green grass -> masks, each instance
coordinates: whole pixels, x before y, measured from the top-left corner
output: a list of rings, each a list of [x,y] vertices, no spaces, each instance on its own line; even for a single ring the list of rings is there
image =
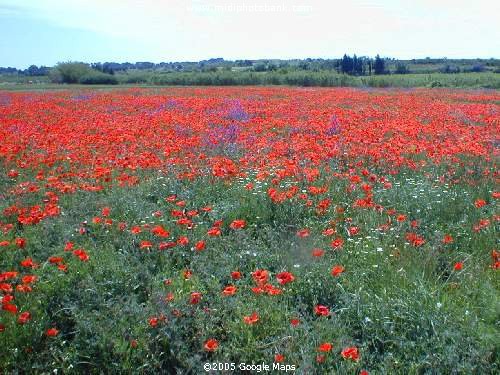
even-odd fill
[[[131,72],[116,74],[120,87],[146,86],[208,86],[271,85],[308,86],[339,87],[343,86],[352,87],[399,87],[403,88],[420,87],[480,88],[493,89],[500,89],[500,74],[488,72],[480,73],[467,73],[449,74],[439,73],[368,76],[357,77],[339,74],[327,71],[253,72],[242,71],[238,72],[221,71],[219,72],[191,72],[187,73],[177,72]],[[8,90],[43,89],[67,88],[69,85],[60,85],[48,83],[47,77],[40,77],[40,83],[28,84],[28,78],[16,79],[3,74],[0,78],[0,89]],[[82,85],[86,87],[102,87],[102,85]],[[77,87],[81,85],[70,85]]]

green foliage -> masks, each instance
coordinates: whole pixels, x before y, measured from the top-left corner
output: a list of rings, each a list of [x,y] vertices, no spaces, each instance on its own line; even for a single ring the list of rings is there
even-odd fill
[[[373,65],[374,73],[378,75],[386,73],[385,72],[385,63],[384,59],[380,58],[380,57],[378,54],[375,58],[374,64]]]
[[[62,251],[63,241],[75,237],[74,230],[83,220],[98,215],[102,206],[111,206],[113,219],[138,223],[156,210],[170,211],[164,196],[176,193],[193,208],[211,204],[215,208],[191,234],[195,238],[205,232],[213,220],[221,218],[227,223],[236,218],[247,219],[248,227],[239,233],[224,232],[222,238],[209,242],[207,250],[195,254],[188,248],[161,252],[140,250],[135,235],[100,225],[89,224],[89,234],[76,241],[90,253],[90,262],[70,261],[67,275],[46,264],[35,272],[41,278],[33,293],[37,293],[30,310],[34,316],[47,316],[24,327],[12,322],[0,336],[0,367],[4,372],[155,373],[201,373],[205,362],[270,363],[277,352],[285,355],[286,361],[309,373],[323,373],[325,367],[336,373],[358,373],[362,367],[373,373],[410,374],[435,373],[495,373],[499,370],[498,347],[498,272],[488,268],[489,256],[482,251],[495,245],[495,227],[481,233],[470,233],[471,225],[484,215],[493,215],[493,206],[482,213],[470,213],[471,200],[495,188],[492,180],[481,180],[481,187],[461,184],[454,187],[436,186],[425,174],[439,175],[439,170],[425,170],[421,172],[403,171],[394,177],[395,189],[376,191],[377,196],[385,206],[408,212],[427,207],[419,216],[429,230],[425,237],[459,232],[455,243],[451,248],[411,247],[403,240],[407,226],[402,224],[392,233],[372,233],[347,242],[341,252],[327,252],[328,264],[311,259],[310,250],[315,246],[328,248],[328,239],[316,243],[296,239],[296,230],[305,226],[320,229],[320,222],[310,211],[292,202],[273,205],[263,192],[244,191],[242,183],[223,184],[209,178],[186,184],[168,176],[151,174],[141,185],[131,188],[116,188],[98,193],[81,192],[62,196],[60,203],[66,214],[22,231],[38,260]],[[244,287],[251,281],[250,272],[262,267],[273,273],[289,269],[297,277],[282,296],[256,296]],[[336,359],[319,366],[314,363],[318,345],[325,341],[334,342],[335,357],[343,346],[356,345],[362,353],[360,363]],[[352,209],[345,213],[356,223],[371,229],[384,222],[385,217],[375,211]],[[318,302],[332,307],[335,313],[330,319],[311,316],[311,306]],[[332,181],[328,188],[339,204],[347,200],[345,183]],[[443,275],[442,262],[449,268],[454,260],[467,258],[467,268],[459,273]],[[203,353],[199,344],[211,336],[219,338],[221,347],[216,353]],[[248,326],[240,318],[256,309],[265,321],[265,331],[260,325]],[[63,334],[55,338],[42,337],[39,332],[49,325],[57,325]],[[240,290],[234,297],[223,297],[220,292],[228,283],[235,283]],[[347,270],[345,276],[332,278],[328,266],[341,263]],[[1,261],[9,265],[25,256],[9,250]],[[189,294],[195,290],[204,294],[200,305],[189,305]],[[166,321],[153,328],[148,325],[149,317],[165,313]],[[238,268],[245,280],[232,281],[228,275]],[[182,275],[186,268],[193,269],[195,277],[185,281]],[[298,317],[302,323],[295,328],[288,324],[291,317]],[[168,291],[176,298],[168,304],[163,300]],[[172,223],[173,238],[181,233]],[[165,278],[173,280],[169,288],[162,283]],[[453,197],[455,204],[449,205],[445,197]],[[183,312],[180,317],[170,312],[176,309]],[[463,217],[467,211],[467,222],[464,232]]]
[[[92,71],[88,73],[87,73],[81,77],[80,76],[79,83],[84,84],[100,84],[113,85],[118,84],[118,80],[117,79],[114,75],[103,73],[99,71]]]
[[[219,86],[280,85],[303,86],[342,87],[346,86],[355,87],[439,87],[462,88],[477,88],[500,89],[500,74],[491,72],[477,73],[465,73],[449,74],[443,73],[421,74],[400,74],[365,76],[356,76],[339,74],[335,72],[324,70],[316,71],[281,68],[278,70],[261,72],[247,71],[233,71],[223,70],[215,72],[154,72],[132,71],[124,73],[116,73],[113,77],[121,84],[128,85],[132,84],[198,86]],[[30,77],[14,75],[1,75],[0,81],[21,84],[31,81],[44,82],[45,77]],[[53,82],[63,82],[59,69],[52,69],[50,76]],[[95,70],[91,70],[84,74],[94,77]],[[115,84],[114,80],[110,80],[109,83],[101,82],[105,84]],[[439,82],[440,86],[433,86],[433,82]],[[5,85],[6,89],[17,88]],[[100,75],[97,77],[110,77]],[[41,84],[39,88],[45,88]]]
[[[395,74],[405,74],[409,73],[408,67],[406,65],[399,63],[396,65]]]
[[[209,86],[214,85],[218,86],[235,85],[275,85],[306,86],[339,87],[345,86],[360,87],[427,87],[434,81],[440,81],[444,87],[500,88],[500,76],[490,73],[466,73],[451,75],[437,73],[428,75],[418,74],[402,74],[354,77],[325,71],[314,72],[293,70],[294,71],[250,72],[182,73],[150,74],[150,83],[157,85],[181,85],[188,86],[192,85]]]
[[[64,83],[73,84],[77,83],[84,84],[105,84],[110,85],[117,84],[118,80],[113,75],[101,72],[101,71],[91,68],[88,64],[77,62],[66,62],[64,63],[59,63],[49,72],[51,81],[55,83]]]
[[[75,62],[65,62],[63,63],[59,63],[52,69],[51,73],[51,78],[52,82],[59,83],[78,83],[82,77],[93,72],[89,65],[85,63]]]

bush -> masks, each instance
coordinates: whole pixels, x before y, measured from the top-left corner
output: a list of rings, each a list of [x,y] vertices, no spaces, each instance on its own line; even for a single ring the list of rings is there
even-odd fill
[[[398,74],[408,74],[409,72],[408,67],[406,65],[399,63],[396,66],[395,73]]]
[[[77,62],[66,62],[64,63],[58,63],[54,69],[50,73],[50,77],[52,82],[61,83],[78,83],[83,76],[92,72],[92,70],[88,64]]]
[[[469,71],[472,72],[478,73],[479,72],[484,72],[485,70],[485,69],[484,65],[480,64],[476,64],[471,67]]]
[[[94,70],[84,75],[79,79],[79,83],[84,84],[112,84],[110,85],[118,84],[118,80],[115,76],[97,71]]]
[[[143,84],[150,83],[151,79],[152,73],[134,72],[130,72],[132,73],[127,72],[126,74],[119,74],[118,77],[119,83],[126,84]]]

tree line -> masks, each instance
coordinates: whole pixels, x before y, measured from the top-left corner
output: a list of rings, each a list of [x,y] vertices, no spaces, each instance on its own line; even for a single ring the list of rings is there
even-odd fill
[[[372,73],[378,75],[387,73],[385,65],[385,61],[378,55],[373,59],[366,57],[357,57],[355,53],[353,58],[346,54],[344,54],[343,58],[337,61],[336,66],[337,70],[341,73],[352,75],[371,75]],[[403,72],[406,73],[406,67]]]
[[[207,72],[230,71],[278,72],[285,73],[295,71],[332,71],[342,74],[357,76],[364,76],[390,74],[422,73],[439,72],[444,73],[477,72],[488,70],[498,72],[500,71],[500,59],[433,59],[429,58],[423,59],[399,60],[380,56],[370,57],[344,54],[343,58],[335,59],[312,58],[283,60],[279,59],[243,60],[226,60],[222,58],[215,58],[194,62],[167,62],[155,63],[146,61],[133,63],[101,62],[86,64],[94,71],[110,75],[132,71],[189,72]],[[52,67],[31,65],[26,69],[19,69],[12,67],[0,67],[0,74],[15,74],[27,76],[48,76]]]

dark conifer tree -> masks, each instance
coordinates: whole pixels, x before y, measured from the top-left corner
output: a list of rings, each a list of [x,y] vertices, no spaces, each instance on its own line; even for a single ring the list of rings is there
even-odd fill
[[[385,72],[385,61],[377,54],[376,58],[375,59],[373,69],[374,67],[374,73],[378,75],[379,74],[384,74]]]

